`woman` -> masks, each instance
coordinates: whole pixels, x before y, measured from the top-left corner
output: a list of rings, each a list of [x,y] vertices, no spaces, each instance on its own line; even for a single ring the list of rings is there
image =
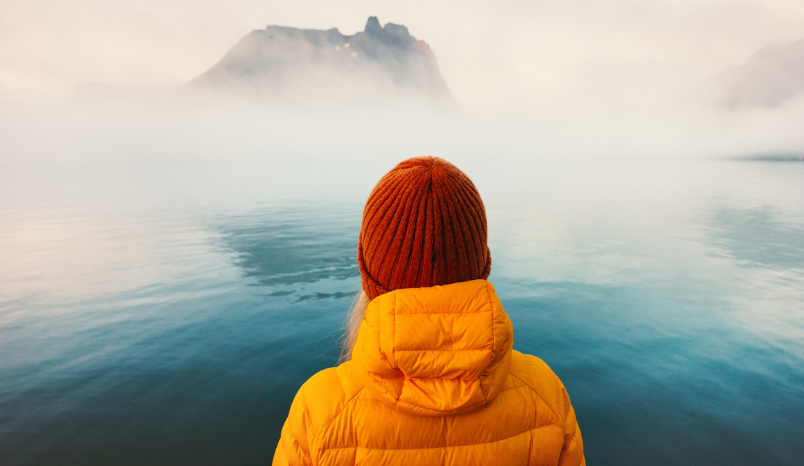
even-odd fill
[[[436,157],[406,159],[383,177],[371,193],[364,210],[357,255],[364,291],[354,307],[342,365],[316,373],[302,386],[292,404],[274,458],[273,465],[456,465],[585,465],[581,435],[567,392],[555,374],[538,358],[513,351],[513,327],[487,278],[491,264],[484,206],[473,182],[455,166]]]

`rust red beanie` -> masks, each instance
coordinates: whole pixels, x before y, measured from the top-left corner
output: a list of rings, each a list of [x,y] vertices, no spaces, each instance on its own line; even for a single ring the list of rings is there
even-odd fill
[[[402,161],[382,178],[369,196],[364,211],[358,246],[358,259],[363,289],[370,299],[396,289],[426,287],[487,278],[490,272],[491,258],[487,243],[487,224],[484,206],[476,188],[470,179],[456,167],[445,160],[433,157],[419,157]]]

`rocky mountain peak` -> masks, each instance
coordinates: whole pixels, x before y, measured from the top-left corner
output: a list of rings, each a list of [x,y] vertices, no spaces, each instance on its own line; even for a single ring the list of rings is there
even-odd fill
[[[366,25],[364,29],[364,32],[369,35],[377,35],[382,33],[382,27],[377,17],[375,16],[370,16],[367,21]]]
[[[193,86],[224,91],[292,100],[299,98],[314,99],[366,100],[391,97],[411,98],[416,97],[426,100],[455,103],[438,68],[434,54],[427,44],[411,35],[406,26],[390,23],[382,26],[376,16],[368,17],[364,31],[345,36],[336,29],[322,30],[302,29],[280,26],[269,26],[264,30],[253,31],[242,39],[212,68],[191,82]]]

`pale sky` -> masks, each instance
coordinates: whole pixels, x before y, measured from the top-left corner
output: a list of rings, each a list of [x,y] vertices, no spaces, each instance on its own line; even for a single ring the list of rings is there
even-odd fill
[[[521,106],[554,106],[573,101],[593,102],[597,99],[648,99],[682,92],[726,65],[743,63],[757,48],[774,43],[787,43],[804,38],[804,0],[662,0],[649,2],[629,0],[497,1],[303,1],[207,0],[200,2],[185,0],[0,0],[0,100],[35,100],[65,96],[82,81],[131,86],[180,84],[211,68],[244,34],[270,24],[319,29],[337,28],[347,35],[362,30],[368,15],[377,16],[382,24],[389,22],[406,25],[414,36],[429,43],[437,56],[441,70],[454,95],[472,114],[510,111]]]

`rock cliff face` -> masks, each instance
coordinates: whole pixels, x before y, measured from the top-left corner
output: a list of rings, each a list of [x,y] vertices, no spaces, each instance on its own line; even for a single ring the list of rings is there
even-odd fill
[[[731,108],[748,107],[770,107],[777,106],[804,92],[804,40],[785,45],[774,45],[763,48],[754,53],[746,63],[726,68],[715,76],[711,85],[717,103]]]
[[[439,71],[434,54],[426,43],[411,36],[405,26],[387,23],[383,28],[376,17],[370,17],[363,31],[350,36],[341,34],[337,29],[314,30],[275,26],[251,32],[227,53],[220,62],[191,82],[191,86],[282,100],[342,101],[371,100],[390,98],[417,99],[447,103],[455,103]]]

